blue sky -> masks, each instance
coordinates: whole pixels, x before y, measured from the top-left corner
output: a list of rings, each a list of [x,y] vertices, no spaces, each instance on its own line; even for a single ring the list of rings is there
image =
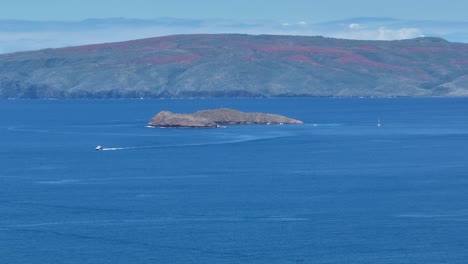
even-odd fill
[[[169,17],[207,19],[221,18],[245,20],[265,19],[291,21],[306,21],[317,22],[342,19],[354,17],[389,17],[401,19],[454,20],[467,20],[468,1],[464,0],[359,0],[221,0],[39,0],[16,0],[12,1],[2,1],[0,12],[0,19],[41,20],[81,20],[89,18],[99,18],[120,17],[150,19],[160,17]]]

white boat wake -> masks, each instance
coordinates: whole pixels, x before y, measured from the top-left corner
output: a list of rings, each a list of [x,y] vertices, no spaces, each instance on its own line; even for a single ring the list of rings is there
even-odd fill
[[[193,143],[179,144],[157,145],[136,146],[120,147],[107,147],[99,146],[95,147],[96,150],[103,151],[131,150],[149,149],[164,148],[187,147],[207,146],[214,145],[219,145],[240,143],[257,141],[264,140],[274,139],[288,137],[292,136],[294,134],[286,133],[281,134],[268,136],[258,136],[246,135],[240,136],[236,139],[214,142]]]

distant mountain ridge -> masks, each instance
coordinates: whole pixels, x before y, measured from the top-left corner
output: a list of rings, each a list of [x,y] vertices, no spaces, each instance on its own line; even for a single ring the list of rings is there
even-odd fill
[[[194,35],[176,35],[121,42],[98,44],[0,55],[0,98],[129,98],[150,97],[154,98],[231,97],[318,96],[468,96],[468,44],[452,43],[440,38],[422,38],[394,41],[371,41],[338,39],[319,37],[227,34],[198,34]]]
[[[259,19],[255,20],[235,19],[202,19],[167,17],[162,17],[151,19],[122,18],[91,18],[79,21],[65,20],[47,20],[43,21],[0,19],[0,54],[22,51],[37,50],[47,48],[57,48],[98,43],[105,43],[180,34],[250,34],[318,36],[347,39],[370,40],[395,40],[408,39],[427,36],[440,37],[455,42],[468,43],[468,20],[415,20],[375,17],[357,17],[331,21],[291,20],[275,19],[269,20]]]

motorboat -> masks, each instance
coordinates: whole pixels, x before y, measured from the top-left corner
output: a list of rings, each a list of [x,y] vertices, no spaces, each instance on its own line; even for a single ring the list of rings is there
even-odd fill
[[[99,146],[96,146],[95,150],[98,151],[100,151],[104,149],[102,146],[98,145]]]

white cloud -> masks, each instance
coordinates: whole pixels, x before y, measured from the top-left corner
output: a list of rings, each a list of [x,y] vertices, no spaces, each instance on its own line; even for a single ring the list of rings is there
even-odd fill
[[[297,23],[298,25],[303,26],[307,24],[305,21],[301,21]]]
[[[389,29],[382,27],[375,29],[366,29],[364,30],[354,29],[350,31],[343,32],[339,32],[332,34],[332,37],[351,39],[370,40],[397,40],[413,38],[419,37],[423,37],[424,35],[420,29],[416,28],[407,28],[393,29]]]
[[[424,35],[420,29],[416,28],[403,28],[395,30],[389,29],[387,29],[382,27],[378,29],[379,35],[378,39],[383,40],[402,39],[406,39],[420,37],[424,37]]]
[[[361,29],[361,25],[357,23],[352,23],[348,25],[348,28],[354,30]]]

